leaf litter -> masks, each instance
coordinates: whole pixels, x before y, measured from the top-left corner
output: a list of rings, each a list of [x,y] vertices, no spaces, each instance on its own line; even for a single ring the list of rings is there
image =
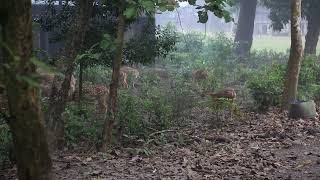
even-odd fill
[[[266,114],[248,113],[243,118],[227,118],[221,128],[214,128],[210,125],[215,120],[207,109],[193,108],[189,114],[176,121],[184,121],[174,129],[160,133],[153,133],[154,138],[164,134],[167,138],[167,143],[148,144],[146,148],[150,154],[146,155],[143,150],[133,153],[131,148],[115,148],[109,153],[90,153],[63,151],[53,157],[55,179],[88,179],[93,180],[116,179],[159,179],[163,180],[172,179],[252,179],[320,179],[320,119],[300,119],[296,120],[287,118],[287,113],[282,112],[278,109],[271,109]]]

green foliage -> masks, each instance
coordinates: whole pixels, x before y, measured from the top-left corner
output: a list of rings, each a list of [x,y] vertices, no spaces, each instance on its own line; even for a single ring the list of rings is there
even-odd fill
[[[157,1],[151,0],[127,0],[126,2],[124,14],[128,19],[133,19],[138,17],[141,13],[142,12],[146,12],[149,16],[153,16],[157,9],[163,12],[169,10],[167,11],[172,11],[178,7],[179,7],[178,1],[174,0]],[[183,1],[188,2],[199,10],[198,12],[199,22],[204,23],[206,23],[208,19],[208,11],[214,12],[215,16],[216,16],[220,18],[224,18],[226,22],[232,21],[233,19],[228,11],[224,10],[229,6],[235,5],[234,4],[234,0],[206,0],[204,5],[202,5],[196,4],[196,1],[192,0],[180,0],[180,2]]]
[[[100,65],[96,65],[98,66],[89,67],[85,69],[83,75],[83,79],[84,81],[93,82],[96,84],[103,84],[107,85],[111,78],[111,69],[107,67]],[[77,70],[76,74],[80,73]]]
[[[270,9],[270,14],[269,16],[272,22],[272,26],[274,30],[278,30],[279,31],[283,29],[285,25],[289,23],[290,22],[291,2],[290,0],[280,0],[282,1],[276,0],[262,0],[262,4],[269,9]],[[320,15],[318,10],[320,6],[320,1],[316,0],[303,0],[302,3],[302,16],[307,19],[313,15],[318,14],[316,15]]]
[[[272,64],[270,63],[282,64],[286,64],[289,58],[289,54],[288,52],[286,53],[276,52],[272,50],[264,50],[260,51],[251,51],[249,63],[249,67],[252,68],[257,68],[262,66],[263,65]]]
[[[320,97],[320,66],[316,59],[316,57],[311,57],[311,56],[305,58],[302,64],[301,71],[299,77],[298,96],[299,99],[304,100],[308,100],[313,99],[318,101]]]
[[[172,115],[172,108],[170,104],[169,105],[168,100],[166,97],[166,93],[161,90],[157,88],[152,88],[148,98],[144,99],[143,100],[143,106],[146,111],[147,112],[149,121],[148,122],[151,126],[154,129],[159,130],[163,130],[169,128],[170,126]]]
[[[271,65],[265,65],[257,71],[254,74],[252,78],[248,83],[248,87],[251,91],[251,93],[257,105],[260,110],[265,110],[271,106],[276,106],[280,105],[283,91],[284,87],[284,80],[286,69],[286,65],[282,64],[277,64],[275,63]],[[316,98],[315,100],[318,100],[320,93],[319,79],[320,75],[320,67],[314,58],[307,57],[303,62],[300,73],[298,91],[298,100],[308,100]]]
[[[121,126],[124,127],[124,132],[126,135],[133,136],[144,137],[146,134],[147,130],[145,127],[145,122],[143,119],[141,109],[141,100],[138,96],[134,96],[127,90],[119,90],[118,101],[118,105],[119,109],[118,110],[118,120]]]
[[[78,106],[73,105],[69,105],[66,109],[64,113],[65,127],[65,136],[67,144],[70,148],[76,145],[87,145],[81,143],[96,143],[98,139],[97,134],[98,134],[98,130],[100,130],[101,124],[99,124],[93,115],[94,110],[93,107],[87,106],[83,107],[79,110]],[[95,144],[90,144],[91,146]]]
[[[12,140],[11,133],[8,126],[5,122],[4,117],[0,116],[0,167],[7,161],[9,160],[10,150],[10,149],[12,145]]]
[[[167,26],[163,28],[159,27],[156,28],[155,33],[153,28],[149,26],[145,31],[139,35],[135,36],[128,41],[125,45],[124,52],[124,60],[126,64],[131,64],[138,63],[145,64],[154,62],[155,57],[164,57],[170,52],[174,49],[177,37],[175,30],[171,28],[173,27]]]
[[[248,88],[249,88],[259,110],[265,110],[269,107],[272,106],[276,106],[280,105],[281,100],[281,96],[283,92],[284,84],[285,67],[286,66],[277,64],[274,64],[270,65],[266,65],[259,69],[259,71],[255,72],[252,78],[248,83]]]

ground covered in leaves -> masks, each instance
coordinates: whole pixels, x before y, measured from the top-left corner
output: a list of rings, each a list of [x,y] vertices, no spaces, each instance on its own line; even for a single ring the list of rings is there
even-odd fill
[[[85,153],[63,152],[53,158],[55,175],[57,179],[155,179],[304,179],[320,179],[320,119],[298,120],[288,119],[286,114],[274,109],[265,114],[249,113],[239,120],[235,118],[226,120],[221,128],[213,127],[215,120],[208,110],[195,108],[181,119],[181,125],[175,129],[152,134],[151,141],[138,148],[116,148],[107,154],[95,153]]]

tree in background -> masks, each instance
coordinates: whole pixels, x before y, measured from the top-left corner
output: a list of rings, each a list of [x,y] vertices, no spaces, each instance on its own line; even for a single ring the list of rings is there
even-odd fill
[[[66,52],[66,56],[67,62],[65,76],[62,84],[60,89],[58,90],[54,83],[58,77],[55,78],[49,102],[49,106],[47,115],[46,119],[47,123],[48,139],[52,150],[57,149],[62,149],[64,145],[64,121],[62,115],[65,110],[66,104],[67,104],[68,94],[70,87],[70,83],[72,75],[76,66],[76,57],[80,52],[83,46],[88,27],[89,17],[91,16],[94,0],[77,0],[76,3],[77,10],[75,19],[73,23],[72,30],[72,38],[70,44],[68,44]]]
[[[31,0],[0,0],[0,22],[2,39],[3,57],[0,65],[0,76],[6,85],[10,116],[8,122],[12,134],[14,146],[14,151],[17,162],[18,172],[18,176],[20,180],[47,180],[52,179],[51,172],[52,163],[49,154],[47,141],[39,99],[39,89],[36,82],[33,78],[36,74],[35,67],[32,62],[32,46],[33,42],[32,37]]]
[[[257,0],[239,0],[240,6],[240,13],[239,13],[237,29],[235,37],[235,41],[238,45],[236,49],[236,53],[238,54],[240,61],[244,61],[249,55],[252,44],[253,38],[254,24],[255,16],[256,12]]]
[[[294,102],[296,101],[298,83],[301,64],[303,54],[302,45],[302,40],[300,27],[301,19],[301,0],[291,0],[291,44],[290,55],[287,67],[287,71],[286,75],[285,86],[283,97],[283,105],[285,109],[288,109],[289,105]]]
[[[316,49],[320,32],[320,10],[319,12],[320,5],[320,1],[316,0],[306,0],[302,1],[302,17],[306,18],[308,22],[307,33],[305,39],[306,39],[304,53],[307,54],[316,54]],[[263,5],[270,9],[270,14],[269,16],[272,22],[272,26],[274,30],[278,30],[279,31],[283,29],[285,25],[289,23],[291,10],[290,9],[290,0],[280,0],[282,1],[274,0],[262,0]]]
[[[114,128],[116,120],[117,108],[117,94],[119,81],[120,70],[120,66],[123,58],[124,36],[125,25],[126,19],[137,18],[143,12],[150,17],[154,16],[155,10],[167,11],[168,10],[172,11],[178,7],[178,1],[173,0],[167,1],[156,1],[152,0],[138,1],[132,1],[120,0],[117,2],[118,16],[117,32],[116,47],[116,52],[112,64],[113,69],[112,74],[112,78],[110,86],[110,92],[107,104],[109,108],[107,110],[106,117],[103,129],[102,136],[101,134],[102,139],[100,149],[102,151],[106,151],[111,144],[112,136],[112,132]],[[232,5],[232,1],[226,0],[209,0],[202,6],[198,6],[199,11],[198,12],[199,22],[203,23],[207,22],[208,18],[208,11],[212,11],[217,17],[224,17],[226,21],[230,21],[231,19],[229,12],[226,11],[225,8],[227,4]],[[189,4],[196,5],[196,0],[188,0]]]
[[[304,0],[303,3],[304,5],[305,3],[305,15],[308,22],[308,30],[305,39],[306,39],[305,44],[304,54],[316,54],[316,50],[320,33],[320,10],[319,12],[320,6],[320,1],[318,0]]]

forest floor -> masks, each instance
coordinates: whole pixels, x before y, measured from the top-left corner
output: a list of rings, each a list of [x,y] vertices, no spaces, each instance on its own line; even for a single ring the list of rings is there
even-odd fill
[[[166,135],[166,143],[157,143],[139,152],[151,152],[151,154],[145,153],[133,153],[134,148],[122,148],[112,150],[109,154],[91,153],[62,152],[53,158],[54,172],[57,179],[90,179],[94,180],[109,179],[229,179],[300,179],[304,180],[313,179],[320,179],[320,118],[309,120],[296,120],[288,119],[286,114],[274,109],[265,114],[250,113],[240,120],[231,120],[225,121],[222,128],[212,128],[212,114],[206,109],[199,109],[195,108],[185,116],[178,128],[153,134],[154,143],[164,135]],[[14,174],[14,169],[10,172]]]

